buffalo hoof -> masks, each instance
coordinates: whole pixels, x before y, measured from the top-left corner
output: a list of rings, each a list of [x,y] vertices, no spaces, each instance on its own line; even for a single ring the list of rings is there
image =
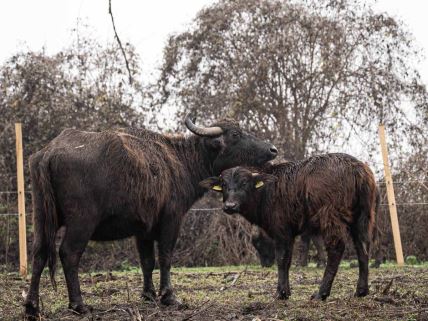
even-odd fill
[[[369,294],[369,290],[366,288],[357,288],[357,289],[354,295],[356,297],[363,297],[368,295]]]
[[[291,293],[290,291],[282,290],[278,290],[277,293],[276,298],[279,300],[288,300],[289,296],[290,298]]]
[[[37,305],[31,302],[27,302],[24,304],[25,310],[25,320],[32,321],[39,320],[40,313],[39,308]]]
[[[179,306],[181,305],[181,301],[177,299],[175,295],[172,291],[172,290],[169,289],[161,292],[160,299],[161,304],[168,306]]]
[[[314,301],[325,301],[328,296],[327,294],[320,294],[319,292],[315,292],[314,295],[313,293],[310,299]]]
[[[145,301],[155,301],[156,299],[156,294],[155,290],[151,289],[149,290],[147,290],[143,291],[142,295],[142,299]]]
[[[68,308],[81,315],[86,315],[91,314],[92,308],[89,306],[82,303],[70,303]]]

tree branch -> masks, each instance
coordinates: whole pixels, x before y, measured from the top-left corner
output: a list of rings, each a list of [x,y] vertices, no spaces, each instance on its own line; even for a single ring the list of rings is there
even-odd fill
[[[112,24],[115,35],[115,37],[118,43],[124,58],[126,66],[126,68],[128,72],[129,80],[129,82],[132,86],[133,81],[131,71],[129,65],[128,58],[127,60],[126,54],[116,30],[114,19],[111,7],[111,0],[109,0],[109,13],[111,17]]]

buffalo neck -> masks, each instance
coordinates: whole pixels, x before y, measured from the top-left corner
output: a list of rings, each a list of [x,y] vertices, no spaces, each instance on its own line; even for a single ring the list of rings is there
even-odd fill
[[[270,201],[268,197],[269,192],[270,188],[268,186],[260,190],[255,191],[250,200],[244,204],[242,204],[240,213],[252,224],[256,225],[260,227],[264,228],[266,223],[266,215],[270,215],[269,211],[266,207]]]
[[[198,185],[200,181],[213,175],[213,163],[216,157],[216,152],[209,149],[206,144],[206,138],[193,135],[188,137],[174,137],[170,139],[170,143],[182,165],[185,167],[186,173],[188,175],[187,180],[189,184],[188,189],[189,195],[185,195],[189,200],[189,208],[193,203],[194,201],[203,196],[205,190]],[[191,195],[194,197],[189,197]]]

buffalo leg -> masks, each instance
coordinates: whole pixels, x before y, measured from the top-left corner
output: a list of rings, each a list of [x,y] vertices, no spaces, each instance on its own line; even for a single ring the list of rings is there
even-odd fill
[[[39,290],[40,280],[41,274],[46,264],[47,258],[46,247],[36,245],[33,250],[32,269],[32,274],[31,279],[30,288],[28,293],[24,304],[26,317],[29,319],[37,317],[39,313]]]
[[[368,264],[369,260],[368,255],[369,248],[368,247],[365,249],[362,242],[357,234],[353,235],[353,240],[357,254],[359,267],[359,276],[355,296],[360,297],[366,296],[369,292],[368,287]]]
[[[372,268],[379,268],[381,264],[385,261],[383,252],[380,247],[380,245],[377,245],[377,248],[373,251],[372,249],[372,252],[374,252],[375,260],[370,266]]]
[[[308,265],[308,259],[310,240],[310,235],[307,233],[303,233],[300,238],[299,249],[299,257],[296,265],[304,267]]]
[[[44,232],[43,220],[38,218],[45,216],[44,207],[44,201],[41,195],[42,195],[38,185],[34,182],[39,182],[37,176],[34,176],[34,172],[32,170],[33,192],[34,228],[34,236],[32,264],[32,271],[30,287],[24,304],[25,308],[25,315],[28,320],[39,319],[38,315],[39,313],[39,290],[41,274],[47,262],[49,248],[47,242]]]
[[[327,264],[321,284],[318,293],[312,295],[312,299],[320,300],[324,300],[330,295],[332,284],[336,274],[345,249],[345,244],[343,240],[338,240],[332,244],[327,245]]]
[[[371,253],[375,253],[374,254],[375,261],[369,266],[372,268],[379,268],[381,264],[385,262],[385,249],[388,245],[382,237],[381,232],[377,226],[374,231],[375,235],[374,236],[376,241],[371,244],[373,245],[371,248]]]
[[[317,234],[313,234],[311,238],[314,245],[316,249],[317,253],[317,267],[321,267],[325,266],[326,262],[326,258],[325,253],[324,246],[321,235]]]
[[[291,238],[275,240],[275,252],[277,261],[278,271],[278,278],[277,295],[278,299],[283,300],[288,299],[291,294],[291,291],[289,281],[289,271],[291,263],[294,240],[294,237],[289,237]]]
[[[83,303],[78,276],[78,268],[81,256],[83,253],[89,240],[89,233],[83,233],[80,231],[67,227],[64,238],[60,247],[59,252],[63,268],[67,286],[69,298],[69,308],[81,314],[84,314],[90,312],[89,308]],[[79,227],[81,225],[70,225]]]
[[[140,258],[140,261],[143,273],[144,281],[144,287],[142,297],[148,300],[153,300],[156,298],[156,294],[153,282],[152,275],[155,265],[154,240],[144,240],[137,236],[136,238],[136,242]]]
[[[164,224],[161,228],[161,233],[158,245],[159,253],[160,277],[160,300],[162,304],[167,305],[174,305],[180,303],[175,296],[171,284],[170,274],[171,264],[173,253],[174,248],[177,240],[179,229],[175,221],[171,219],[170,221],[175,224]]]

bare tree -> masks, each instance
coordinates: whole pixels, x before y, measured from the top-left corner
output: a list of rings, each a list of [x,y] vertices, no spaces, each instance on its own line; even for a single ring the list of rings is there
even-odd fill
[[[417,53],[407,32],[401,23],[385,14],[374,13],[370,6],[357,1],[335,1],[223,0],[201,11],[188,31],[171,37],[165,49],[161,74],[156,90],[161,92],[151,102],[155,109],[165,106],[178,106],[177,114],[190,110],[202,113],[206,116],[218,117],[232,112],[248,127],[261,133],[281,147],[287,158],[303,158],[308,150],[317,151],[324,149],[331,143],[348,139],[351,133],[363,131],[374,135],[377,123],[384,122],[402,133],[418,129],[406,116],[409,107],[414,113],[427,112],[427,93],[413,64]],[[402,100],[410,101],[410,105],[404,109]]]
[[[144,118],[137,109],[141,104],[141,86],[138,80],[129,85],[126,73],[123,72],[123,62],[120,49],[115,45],[104,47],[88,36],[79,36],[71,46],[54,55],[48,55],[43,52],[29,52],[16,54],[0,66],[0,111],[2,118],[0,125],[0,174],[14,173],[15,164],[13,123],[19,121],[23,123],[24,133],[25,157],[39,149],[66,127],[73,127],[88,130],[99,130],[112,127],[135,126],[142,124]],[[128,47],[129,65],[134,74],[138,75],[138,58],[132,47]],[[3,181],[0,175],[1,190],[14,189],[10,184]]]

